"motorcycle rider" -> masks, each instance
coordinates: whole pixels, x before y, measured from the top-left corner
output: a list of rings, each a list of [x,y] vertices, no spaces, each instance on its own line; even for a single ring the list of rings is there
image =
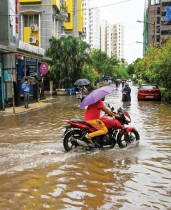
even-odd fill
[[[93,143],[91,139],[92,138],[96,136],[98,136],[106,134],[108,131],[108,130],[105,125],[100,119],[100,112],[103,111],[107,114],[115,117],[120,118],[120,116],[119,115],[112,112],[106,107],[105,106],[103,102],[105,98],[102,98],[102,99],[93,104],[89,105],[86,110],[84,116],[84,121],[85,121],[97,130],[93,132],[88,134],[85,136],[92,145]]]

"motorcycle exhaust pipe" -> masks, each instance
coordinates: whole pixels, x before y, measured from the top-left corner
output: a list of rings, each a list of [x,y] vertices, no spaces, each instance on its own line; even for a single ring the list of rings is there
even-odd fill
[[[88,144],[82,141],[77,139],[76,142],[80,145],[86,147],[88,146]]]

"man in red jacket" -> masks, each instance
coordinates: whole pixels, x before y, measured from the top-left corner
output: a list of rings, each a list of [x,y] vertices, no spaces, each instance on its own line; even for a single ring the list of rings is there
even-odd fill
[[[106,107],[105,106],[103,102],[105,98],[102,98],[102,99],[93,104],[89,105],[86,110],[84,116],[84,121],[85,121],[97,130],[93,132],[88,134],[85,137],[91,142],[89,143],[94,143],[91,140],[92,137],[103,135],[107,133],[108,131],[108,130],[105,125],[100,119],[100,112],[103,111],[107,114],[116,117],[120,117],[119,115],[112,112]]]

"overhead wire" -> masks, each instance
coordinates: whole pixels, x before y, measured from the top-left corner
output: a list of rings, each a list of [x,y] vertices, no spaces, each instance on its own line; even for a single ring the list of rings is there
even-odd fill
[[[68,11],[68,13],[73,13],[78,12],[85,11],[89,10],[94,9],[102,8],[111,6],[121,4],[132,1],[133,0],[125,0],[123,1],[122,1],[110,4],[99,6],[92,7],[87,9],[83,9]],[[40,5],[35,4],[31,5],[33,4],[30,4],[26,5],[21,5],[21,7],[25,7],[36,6],[40,6]],[[5,15],[0,14],[0,16],[17,16],[20,14],[13,14],[15,15],[11,14]],[[52,4],[41,4],[41,6],[47,6],[52,6]],[[55,13],[46,13],[42,15],[48,15],[53,14]]]

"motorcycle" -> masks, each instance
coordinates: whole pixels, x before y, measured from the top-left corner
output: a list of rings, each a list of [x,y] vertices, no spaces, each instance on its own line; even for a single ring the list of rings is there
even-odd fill
[[[101,119],[105,125],[108,129],[108,133],[104,135],[94,137],[90,140],[92,140],[94,144],[94,148],[114,148],[115,145],[118,144],[120,148],[123,148],[134,142],[139,142],[140,138],[138,131],[133,127],[128,127],[124,126],[127,125],[131,122],[131,118],[129,114],[123,109],[120,107],[117,111],[117,112],[120,116],[120,118],[116,118],[106,115],[102,116]],[[95,128],[94,128],[86,122],[80,119],[68,119],[64,121],[71,125],[65,127],[63,143],[64,148],[67,152],[75,148],[81,147],[89,149],[91,149],[91,147],[86,137],[85,138],[86,134],[95,131]],[[113,113],[117,113],[113,111],[115,109],[108,104],[108,106]]]

